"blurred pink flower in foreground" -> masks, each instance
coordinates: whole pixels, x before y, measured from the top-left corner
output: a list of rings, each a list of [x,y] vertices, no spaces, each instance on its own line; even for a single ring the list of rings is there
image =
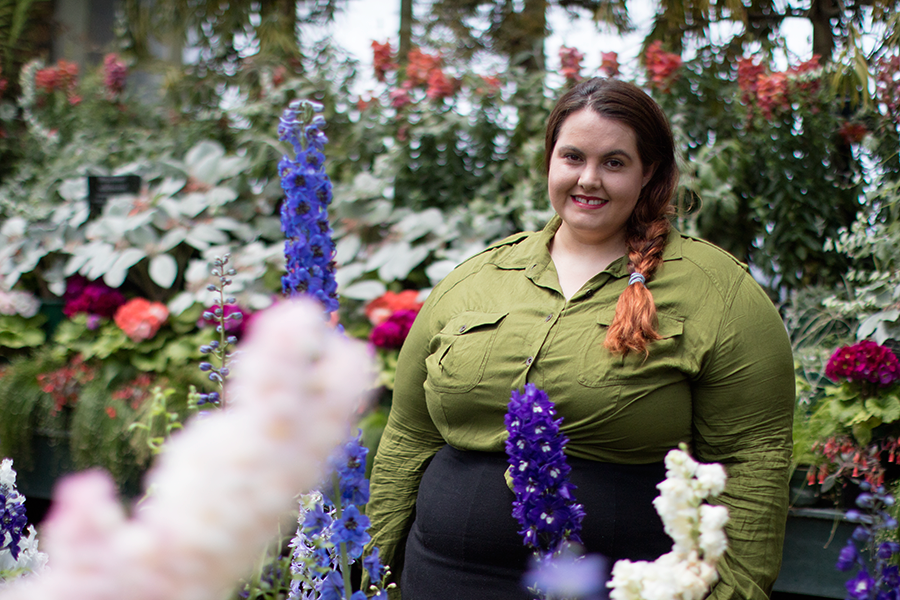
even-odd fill
[[[302,301],[281,303],[255,318],[231,380],[233,402],[227,409],[193,421],[172,437],[146,480],[153,493],[128,517],[118,499],[110,476],[95,470],[63,479],[56,491],[54,505],[42,532],[50,562],[44,574],[19,581],[0,592],[2,600],[122,600],[217,600],[226,596],[241,576],[247,574],[296,504],[295,496],[319,483],[328,454],[349,435],[348,423],[373,379],[372,361],[364,345],[330,330],[317,304]]]

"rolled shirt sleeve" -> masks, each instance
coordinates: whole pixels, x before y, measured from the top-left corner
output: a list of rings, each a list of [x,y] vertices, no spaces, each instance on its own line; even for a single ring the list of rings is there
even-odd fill
[[[738,286],[722,317],[714,346],[704,361],[704,368],[693,388],[693,448],[698,461],[723,463],[729,477],[725,491],[716,501],[728,508],[730,517],[726,530],[729,546],[719,566],[719,581],[712,590],[711,599],[764,600],[768,597],[780,568],[788,500],[788,484],[791,456],[791,431],[795,391],[790,344],[781,319],[771,302],[748,274]]]

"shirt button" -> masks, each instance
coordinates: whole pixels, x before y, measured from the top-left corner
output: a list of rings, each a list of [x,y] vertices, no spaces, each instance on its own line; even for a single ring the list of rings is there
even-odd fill
[[[526,361],[525,360],[526,365],[531,365],[533,361],[533,357],[528,357]]]
[[[545,321],[549,321],[553,318],[553,314],[551,313],[550,315],[549,313],[545,319]]]

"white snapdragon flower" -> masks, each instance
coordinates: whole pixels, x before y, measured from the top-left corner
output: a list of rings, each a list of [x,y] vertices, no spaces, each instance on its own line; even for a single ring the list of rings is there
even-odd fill
[[[700,506],[699,543],[700,549],[708,560],[716,561],[723,555],[727,547],[727,540],[723,530],[728,520],[728,511],[724,506],[705,505]]]
[[[683,448],[670,451],[666,457],[667,479],[658,485],[660,496],[654,500],[654,506],[662,519],[667,534],[674,539],[673,550],[653,562],[620,560],[613,567],[611,581],[607,584],[611,589],[610,600],[702,600],[718,577],[716,565],[728,545],[723,529],[728,519],[727,508],[720,506],[707,505],[702,502],[723,492],[725,484],[725,470],[719,465],[702,465],[693,460]]]
[[[706,497],[715,497],[722,493],[724,490],[727,477],[724,468],[718,464],[704,464],[698,466],[696,473],[696,480],[700,491],[705,492]]]

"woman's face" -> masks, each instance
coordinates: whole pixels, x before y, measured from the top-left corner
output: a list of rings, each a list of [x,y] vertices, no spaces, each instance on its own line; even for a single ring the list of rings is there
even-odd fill
[[[552,206],[563,222],[557,235],[569,236],[581,243],[614,247],[625,244],[625,226],[636,205],[642,188],[652,178],[653,168],[644,166],[638,154],[635,134],[632,128],[620,122],[600,115],[587,107],[568,116],[561,126],[558,138],[552,152],[549,169],[549,194]]]

